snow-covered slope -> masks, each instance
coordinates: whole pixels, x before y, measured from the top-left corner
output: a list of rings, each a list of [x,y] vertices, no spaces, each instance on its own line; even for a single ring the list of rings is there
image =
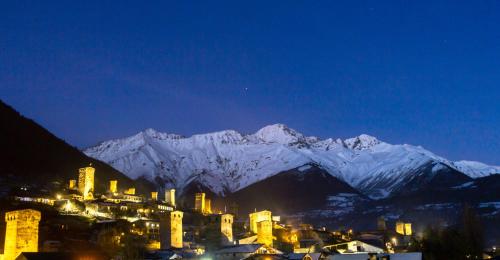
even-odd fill
[[[107,141],[83,151],[89,156],[104,161],[133,178],[144,176],[160,185],[173,186],[181,190],[193,181],[197,181],[218,194],[223,195],[236,191],[281,172],[312,163],[318,165],[333,175],[373,198],[385,197],[405,183],[417,169],[430,163],[449,166],[474,178],[500,172],[500,167],[490,166],[475,162],[451,162],[430,152],[419,146],[403,145],[393,145],[380,141],[370,135],[362,135],[344,140],[338,139],[329,139],[321,140],[315,137],[308,137],[282,124],[275,124],[263,128],[253,134],[244,135],[232,130],[183,137],[178,135],[161,133],[150,128],[131,137]]]
[[[466,174],[471,177],[475,178],[488,176],[492,174],[500,173],[500,167],[487,165],[480,162],[472,161],[466,161],[462,160],[462,161],[453,162],[453,163],[452,167]]]

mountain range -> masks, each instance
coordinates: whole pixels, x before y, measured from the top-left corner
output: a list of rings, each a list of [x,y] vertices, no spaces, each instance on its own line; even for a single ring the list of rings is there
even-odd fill
[[[282,124],[268,125],[254,133],[245,135],[233,130],[194,135],[190,137],[159,132],[153,129],[148,129],[129,137],[106,141],[84,150],[86,155],[105,162],[134,179],[143,177],[155,183],[160,187],[174,187],[182,191],[194,184],[201,185],[214,194],[224,197],[283,172],[314,166],[343,182],[372,199],[381,199],[419,189],[429,183],[444,185],[458,185],[474,179],[500,173],[500,167],[471,161],[451,161],[437,155],[421,147],[406,144],[395,145],[384,142],[365,134],[343,140],[330,138],[322,139],[312,136],[306,136]]]
[[[266,126],[255,133],[246,135],[230,130],[184,137],[179,135],[163,133],[148,129],[130,137],[103,142],[82,152],[51,133],[35,122],[23,116],[0,100],[0,144],[3,148],[0,157],[0,195],[4,196],[15,189],[26,187],[46,193],[63,189],[69,180],[77,177],[77,169],[91,163],[96,169],[96,192],[105,192],[109,179],[118,179],[120,190],[134,186],[140,195],[170,187],[178,188],[178,202],[182,209],[190,209],[194,192],[205,191],[212,200],[213,209],[223,211],[226,207],[239,209],[239,215],[257,210],[270,209],[275,214],[293,218],[298,217],[307,223],[334,228],[349,227],[365,230],[374,229],[377,217],[383,216],[391,223],[402,219],[413,223],[417,231],[435,223],[452,224],[458,222],[465,204],[473,206],[480,215],[485,226],[498,226],[500,222],[500,167],[467,161],[450,161],[418,146],[406,145],[391,145],[367,134],[343,140],[308,137],[282,124]],[[485,230],[485,236],[492,244],[499,244],[500,230],[490,228]]]

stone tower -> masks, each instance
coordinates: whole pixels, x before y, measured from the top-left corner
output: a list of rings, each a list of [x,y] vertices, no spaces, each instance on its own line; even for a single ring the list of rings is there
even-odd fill
[[[156,201],[158,200],[158,192],[154,191],[155,192],[151,192],[151,200]]]
[[[403,235],[412,235],[412,227],[411,223],[406,223],[402,221],[397,221],[396,224],[396,228],[395,228],[397,233]]]
[[[207,216],[208,223],[205,223],[207,227],[205,231],[210,237],[211,242],[216,242],[217,246],[224,245],[233,245],[233,232],[232,228],[234,217],[230,214],[214,214]]]
[[[110,180],[109,187],[109,192],[112,193],[117,193],[117,189],[118,191],[117,187],[118,181],[116,180]]]
[[[82,194],[84,200],[91,200],[93,199],[94,187],[94,178],[95,168],[94,168],[90,166],[88,167],[80,168],[79,171],[78,188],[79,192]]]
[[[196,193],[195,196],[195,211],[202,213],[206,212],[205,211],[205,193]]]
[[[171,212],[167,212],[160,215],[160,245],[161,249],[179,248],[183,248],[183,233],[182,224],[183,212],[179,211],[173,211]]]
[[[175,197],[175,189],[169,189],[165,191],[165,199],[166,203],[170,205],[175,207],[176,206]]]
[[[31,209],[27,209],[23,210],[18,210],[5,213],[6,228],[4,250],[4,260],[13,260],[22,252],[38,252],[38,238],[39,222],[41,218],[41,214],[39,211]]]
[[[405,223],[404,226],[405,235],[409,235],[408,236],[412,235],[412,228],[411,223]]]
[[[132,187],[124,191],[125,194],[130,195],[135,195],[135,189],[136,188]]]
[[[76,184],[76,180],[72,179],[70,181],[69,179],[69,184],[68,188],[71,190],[76,190],[77,188]]]
[[[272,247],[273,242],[272,225],[273,225],[271,220],[262,220],[264,221],[257,222],[257,243],[263,244],[267,246],[271,246]]]
[[[403,235],[405,234],[404,229],[404,222],[400,221],[398,221],[396,222],[396,226],[395,228],[397,233]]]
[[[233,215],[229,214],[222,214],[220,218],[220,228],[222,236],[221,239],[221,243],[224,244],[232,244],[233,240],[233,234],[232,227],[234,218]]]
[[[261,211],[252,213],[249,214],[249,219],[250,231],[256,234],[258,229],[257,227],[257,223],[261,221],[268,220],[272,222],[272,213],[271,211],[263,210],[265,211]]]
[[[205,208],[203,212],[205,214],[211,214],[212,212],[211,204],[211,200],[209,198],[205,198]]]

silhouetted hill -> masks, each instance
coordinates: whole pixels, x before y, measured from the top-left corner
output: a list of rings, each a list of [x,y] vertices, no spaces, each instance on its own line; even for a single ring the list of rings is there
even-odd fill
[[[125,188],[133,186],[140,192],[148,191],[151,187],[147,184],[135,182],[117,170],[102,162],[87,156],[76,148],[68,144],[45,129],[32,120],[25,117],[0,100],[0,176],[4,189],[22,184],[28,184],[42,187],[54,182],[66,184],[69,179],[77,179],[78,173],[78,168],[92,164],[96,169],[96,188],[97,192],[105,190],[110,179],[118,179],[120,188]]]
[[[244,202],[239,204],[241,213],[246,213],[251,212],[255,209],[261,210],[268,209],[279,214],[288,214],[308,210],[324,208],[330,196],[334,196],[340,193],[359,194],[359,192],[344,182],[334,177],[324,170],[315,165],[307,165],[279,173],[262,181],[253,184],[228,196],[228,199],[237,202]]]

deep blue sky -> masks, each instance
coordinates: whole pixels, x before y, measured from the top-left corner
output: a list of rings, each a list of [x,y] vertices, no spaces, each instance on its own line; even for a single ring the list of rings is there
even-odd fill
[[[113,1],[48,2],[42,1],[11,1],[2,3],[0,10],[0,98],[75,146],[85,147],[107,139],[126,136],[150,127],[163,131],[187,135],[232,128],[248,134],[267,124],[280,122],[309,135],[344,138],[366,133],[388,142],[420,145],[450,159],[469,159],[500,165],[500,1],[492,1],[342,1],[303,1],[237,1],[198,3],[183,1],[135,2]]]

